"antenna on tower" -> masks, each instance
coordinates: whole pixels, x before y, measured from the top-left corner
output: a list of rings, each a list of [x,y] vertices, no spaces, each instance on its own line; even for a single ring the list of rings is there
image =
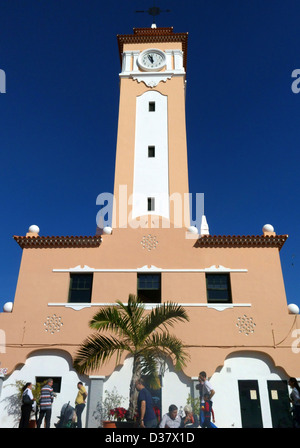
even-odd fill
[[[160,13],[165,12],[170,12],[172,11],[168,9],[166,10],[161,10],[159,7],[155,6],[155,1],[153,1],[153,6],[148,9],[147,11],[143,10],[137,10],[136,13],[144,13],[146,12],[153,17],[152,22],[152,28],[156,28],[155,19],[155,17],[159,15]]]

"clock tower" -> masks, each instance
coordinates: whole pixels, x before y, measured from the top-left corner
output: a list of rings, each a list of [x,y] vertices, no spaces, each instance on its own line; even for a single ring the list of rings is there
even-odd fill
[[[117,35],[121,65],[119,114],[114,185],[114,206],[112,228],[147,226],[148,227],[155,222],[167,227],[188,227],[190,222],[188,173],[185,110],[185,94],[188,33],[174,33],[172,28],[158,28],[154,25],[150,28],[133,29],[133,35]]]
[[[16,393],[16,381],[41,382],[51,374],[58,397],[53,402],[54,416],[69,399],[70,392],[83,378],[90,398],[83,413],[84,427],[99,428],[99,407],[116,387],[120,396],[131,401],[134,358],[127,349],[114,351],[114,333],[105,329],[105,344],[101,347],[101,334],[93,334],[88,322],[97,322],[99,316],[125,312],[130,295],[134,295],[158,318],[164,314],[165,305],[171,304],[175,317],[182,306],[190,320],[174,322],[174,334],[184,349],[186,364],[177,370],[177,355],[163,343],[166,364],[158,364],[162,387],[155,391],[156,402],[163,416],[172,402],[182,407],[191,398],[198,398],[198,372],[204,368],[215,392],[213,399],[219,428],[290,427],[288,378],[300,378],[299,347],[299,308],[294,304],[287,304],[279,253],[288,235],[277,235],[271,225],[264,225],[262,235],[210,235],[202,220],[198,234],[190,223],[185,110],[187,34],[175,34],[172,28],[152,28],[134,29],[133,35],[119,35],[118,40],[121,64],[119,112],[112,225],[100,226],[95,236],[40,236],[38,226],[30,226],[26,235],[15,235],[14,239],[22,249],[22,258],[14,302],[8,302],[0,316],[0,336],[2,343],[0,378],[0,427],[13,427],[16,423],[15,416],[8,413],[8,405]],[[153,330],[146,340],[159,341],[161,332]],[[108,362],[98,363],[100,351]],[[232,412],[228,412],[228,395],[232,403]],[[82,353],[82,363],[74,362]],[[80,373],[73,368],[79,366]]]

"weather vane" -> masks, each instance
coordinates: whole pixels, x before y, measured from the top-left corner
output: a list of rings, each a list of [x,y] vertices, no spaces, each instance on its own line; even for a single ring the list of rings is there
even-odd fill
[[[155,17],[159,15],[162,12],[171,12],[171,11],[167,9],[168,10],[161,10],[159,7],[155,6],[155,0],[153,3],[153,6],[148,9],[147,11],[143,10],[139,10],[135,11],[138,13],[142,13],[149,12],[147,13],[153,17],[153,23],[155,23]]]

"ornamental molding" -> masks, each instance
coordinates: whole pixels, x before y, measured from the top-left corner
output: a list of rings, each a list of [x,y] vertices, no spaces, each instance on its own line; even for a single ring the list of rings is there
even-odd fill
[[[63,326],[62,319],[61,317],[56,315],[56,314],[51,315],[53,316],[48,316],[46,320],[46,322],[44,322],[45,332],[48,332],[49,334],[53,334],[60,331],[62,326]]]
[[[248,270],[246,269],[234,269],[225,267],[221,265],[213,265],[210,267],[203,270],[207,273],[218,273],[243,272],[248,272]]]
[[[0,368],[0,377],[3,377],[7,375],[8,373],[8,368]]]
[[[153,249],[157,249],[156,248],[158,244],[158,241],[156,237],[156,236],[150,234],[148,235],[143,236],[141,243],[142,247],[147,250],[150,251]]]
[[[144,82],[146,86],[151,88],[155,87],[161,82],[166,82],[172,78],[172,77],[180,75],[185,75],[185,72],[179,71],[174,71],[176,70],[169,72],[164,71],[164,72],[153,73],[149,72],[137,72],[123,73],[119,74],[120,78],[131,78],[139,83]]]
[[[139,83],[144,82],[144,84],[148,87],[152,88],[157,86],[160,82],[167,82],[167,80],[171,79],[174,74],[175,73],[169,73],[165,72],[159,73],[152,73],[142,72],[144,73],[131,74],[132,79],[138,82]]]
[[[254,333],[254,332],[256,325],[252,317],[248,317],[247,315],[242,315],[244,316],[238,317],[236,325],[240,331],[238,332],[247,336]]]
[[[53,272],[62,273],[68,272],[70,273],[74,273],[78,272],[82,273],[105,272],[113,272],[111,273],[126,272],[130,273],[137,272],[143,272],[176,273],[234,273],[246,273],[249,271],[246,269],[241,268],[237,269],[228,268],[221,265],[213,265],[210,267],[201,269],[195,268],[181,268],[177,269],[167,268],[163,268],[152,265],[145,265],[139,268],[125,269],[120,268],[118,269],[111,268],[109,269],[105,268],[101,269],[98,269],[85,265],[82,267],[79,265],[73,268],[53,269]]]
[[[90,267],[86,265],[83,266],[79,265],[73,268],[65,269],[53,269],[53,272],[67,272],[74,273],[78,272],[83,273],[89,273],[97,271],[95,269]]]
[[[177,304],[183,307],[200,308],[200,307],[204,308],[213,309],[217,311],[223,311],[228,309],[249,307],[253,306],[249,303],[221,304],[217,304],[199,303],[195,302],[193,303],[180,303]],[[105,307],[116,306],[118,303],[98,302],[94,302],[92,303],[48,303],[48,307],[61,307],[70,308],[76,311],[80,311],[82,309],[96,307]],[[146,310],[150,310],[157,307],[163,306],[164,302],[159,304],[155,303],[148,303],[144,304]],[[126,303],[122,303],[126,306],[129,305]]]

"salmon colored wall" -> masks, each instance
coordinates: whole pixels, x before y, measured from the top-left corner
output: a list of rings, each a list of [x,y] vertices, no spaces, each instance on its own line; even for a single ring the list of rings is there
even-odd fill
[[[124,53],[126,51],[143,51],[147,49],[148,48],[154,48],[159,49],[165,51],[163,50],[177,49],[182,50],[182,46],[181,42],[155,42],[151,43],[124,43],[123,49]]]
[[[171,269],[204,269],[217,264],[233,269],[247,269],[248,273],[240,272],[231,273],[233,303],[251,304],[251,307],[238,307],[219,311],[205,307],[186,307],[190,320],[190,324],[177,324],[173,331],[190,349],[191,359],[185,370],[186,375],[197,376],[200,363],[213,371],[224,362],[225,357],[234,351],[247,350],[269,353],[276,365],[282,365],[294,376],[300,376],[298,358],[291,350],[292,341],[291,332],[299,323],[299,319],[288,313],[278,248],[196,248],[196,240],[185,239],[185,229],[152,229],[151,234],[156,235],[158,243],[157,248],[150,251],[142,248],[141,241],[144,235],[149,235],[149,229],[115,229],[112,235],[103,235],[103,241],[99,248],[77,249],[24,249],[16,293],[13,313],[0,313],[0,328],[6,331],[7,353],[1,355],[2,366],[13,370],[17,364],[23,363],[33,350],[50,347],[66,350],[73,356],[78,346],[90,332],[88,322],[97,310],[97,306],[78,311],[62,306],[50,306],[51,303],[67,303],[70,273],[53,272],[53,269],[69,269],[79,265],[99,269],[136,269],[146,265]],[[162,287],[163,301],[206,304],[205,273],[174,273],[162,273]],[[95,272],[94,277],[92,303],[126,301],[129,293],[136,293],[137,273],[107,273]],[[52,334],[46,333],[44,324],[49,316],[60,316],[63,323],[60,332]],[[248,336],[238,331],[237,321],[245,315],[255,322],[254,333]],[[108,374],[116,366],[112,363],[101,370],[101,374]]]

